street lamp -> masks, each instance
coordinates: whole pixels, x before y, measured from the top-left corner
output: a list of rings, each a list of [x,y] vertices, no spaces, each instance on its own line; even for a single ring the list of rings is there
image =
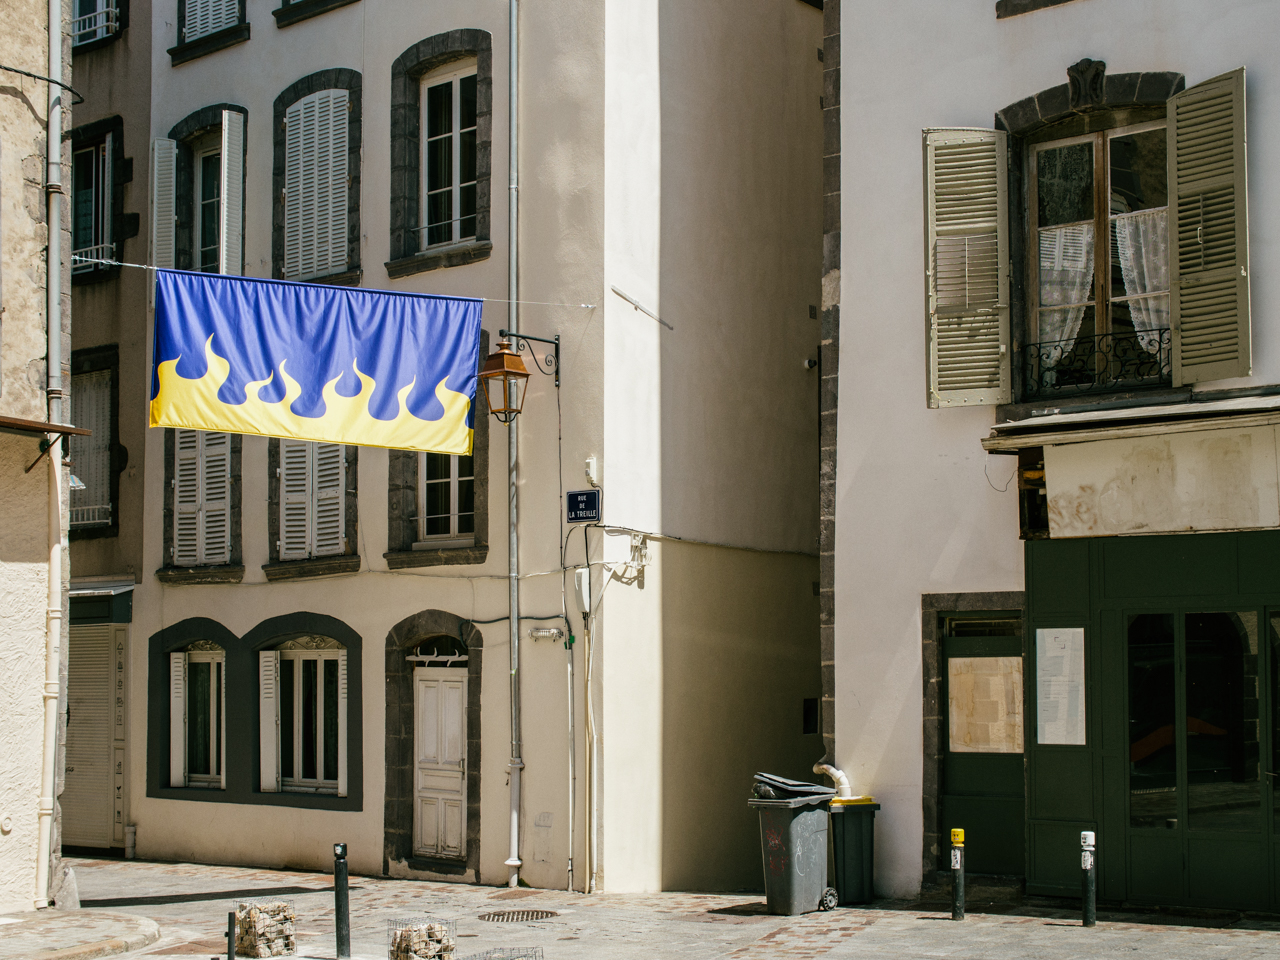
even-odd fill
[[[548,339],[524,335],[505,330],[499,330],[500,340],[496,351],[488,356],[479,376],[490,412],[501,422],[511,424],[521,411],[530,373],[518,353],[528,349],[526,341],[536,341],[554,346],[554,352],[542,358],[530,352],[540,372],[555,374],[557,388],[559,384],[559,337]],[[512,349],[512,339],[517,341],[516,348]]]

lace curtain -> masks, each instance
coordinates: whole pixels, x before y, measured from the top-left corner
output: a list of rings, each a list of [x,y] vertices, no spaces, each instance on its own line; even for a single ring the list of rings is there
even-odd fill
[[[1086,307],[1085,301],[1093,300],[1094,261],[1094,224],[1084,223],[1040,230],[1039,286],[1040,290],[1039,334],[1042,363],[1047,367],[1055,366],[1065,353],[1069,351],[1078,333]]]
[[[1114,218],[1115,247],[1120,264],[1126,295],[1132,297],[1150,294],[1166,294],[1162,296],[1145,296],[1128,302],[1139,343],[1149,353],[1155,354],[1160,348],[1160,330],[1169,327],[1167,208],[1126,214]]]

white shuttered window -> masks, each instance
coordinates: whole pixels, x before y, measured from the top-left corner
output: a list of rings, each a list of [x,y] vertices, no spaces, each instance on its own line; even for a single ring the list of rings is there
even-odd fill
[[[284,278],[289,279],[308,279],[343,272],[347,267],[348,127],[349,98],[346,90],[332,89],[314,93],[294,103],[286,111],[286,126],[284,220]]]
[[[70,496],[70,527],[78,529],[112,524],[113,515],[110,484],[111,444],[111,404],[112,370],[106,369],[75,375],[71,379],[71,415],[73,424],[92,430],[91,436],[73,436],[69,439],[73,473],[83,484],[84,489],[72,489]]]
[[[160,268],[171,268],[175,266],[176,198],[176,141],[162,138],[152,141],[152,219],[150,239],[152,264]]]
[[[281,561],[342,554],[346,552],[345,529],[345,449],[343,445],[281,439],[280,443],[279,556]]]
[[[230,563],[231,434],[188,430],[175,430],[173,565],[181,567]]]
[[[973,129],[937,129],[924,131],[926,183],[926,279],[928,310],[928,406],[933,407],[1003,403],[1011,400],[1006,135],[1001,131]]]
[[[240,0],[186,0],[182,41],[187,43],[229,27],[234,26],[240,22]]]

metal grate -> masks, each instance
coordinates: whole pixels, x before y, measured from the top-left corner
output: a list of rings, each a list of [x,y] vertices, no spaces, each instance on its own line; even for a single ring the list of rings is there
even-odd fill
[[[387,957],[391,960],[427,960],[434,957],[443,960],[453,960],[456,946],[456,921],[424,916],[413,916],[391,919],[387,921]]]
[[[558,912],[547,910],[517,910],[495,911],[479,915],[480,920],[491,922],[527,922],[544,920],[558,917]]]

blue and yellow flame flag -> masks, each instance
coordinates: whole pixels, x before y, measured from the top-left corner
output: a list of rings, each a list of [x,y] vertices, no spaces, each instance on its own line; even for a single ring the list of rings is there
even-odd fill
[[[177,271],[159,270],[157,278],[150,425],[167,426],[466,455],[472,451],[482,301]]]

